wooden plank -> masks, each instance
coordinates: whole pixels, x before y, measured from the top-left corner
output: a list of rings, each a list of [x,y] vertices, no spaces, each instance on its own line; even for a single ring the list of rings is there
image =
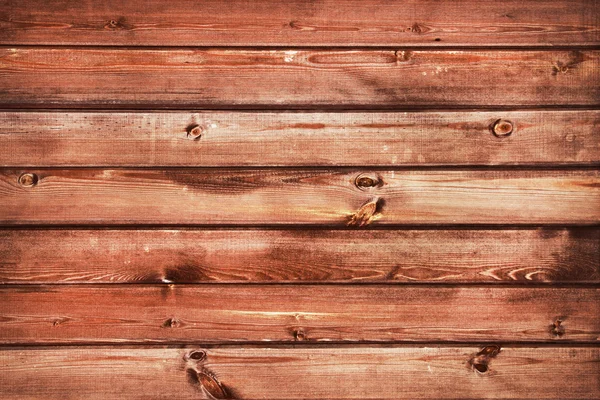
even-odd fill
[[[107,0],[99,4],[91,0],[60,2],[6,0],[1,3],[0,44],[75,44],[114,45],[274,46],[342,46],[447,45],[460,46],[483,45],[487,46],[556,45],[595,45],[600,43],[598,2],[594,0],[520,0],[487,1],[483,0],[452,1],[418,0],[320,0],[307,2],[302,0],[266,0],[249,2],[242,0],[174,0],[170,1],[148,0],[143,2]]]
[[[491,51],[353,50],[324,51],[314,50],[226,50],[172,49],[42,48],[0,48],[0,107],[67,108],[71,107],[118,108],[184,108],[188,107],[275,108],[354,108],[477,107],[556,106],[560,105],[597,106],[600,102],[600,51]]]
[[[166,230],[0,230],[0,284],[55,283],[177,283],[308,282],[363,283],[374,282],[397,283],[405,282],[450,283],[600,283],[600,228],[594,228],[494,230],[365,230],[359,231],[333,230],[208,230],[188,229]]]
[[[477,356],[484,348],[472,346],[450,347],[410,347],[404,346],[382,347],[227,347],[214,348],[74,347],[34,348],[5,348],[0,351],[0,396],[13,399],[63,399],[69,394],[88,399],[137,399],[160,398],[194,399],[221,398],[248,399],[417,399],[597,399],[600,394],[598,382],[600,351],[597,347],[503,347],[493,357]],[[486,372],[480,373],[472,366],[474,360],[485,366]],[[210,397],[207,393],[227,395]]]
[[[166,343],[202,342],[213,343],[259,341],[285,342],[302,341],[327,342],[470,341],[597,342],[600,338],[600,287],[559,288],[553,287],[524,288],[495,286],[477,287],[414,286],[345,285],[168,285],[88,285],[0,286],[0,344],[39,344],[153,342]]]
[[[0,112],[0,166],[306,166],[465,165],[544,164],[573,165],[600,165],[600,110],[558,111],[430,112],[395,113],[391,112],[357,112],[335,113],[309,112],[155,112],[151,113],[131,112]],[[493,128],[499,120],[511,123],[514,130],[507,136],[496,137]]]
[[[398,171],[334,169],[102,169],[0,169],[0,223],[7,225],[52,224],[213,224],[225,225],[321,224],[356,227],[377,224],[385,225],[408,224],[464,224],[483,223],[492,224],[525,223],[587,224],[600,222],[600,170],[444,170]]]

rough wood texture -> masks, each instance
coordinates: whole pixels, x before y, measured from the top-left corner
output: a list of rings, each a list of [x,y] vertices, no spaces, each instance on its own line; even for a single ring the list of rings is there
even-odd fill
[[[594,0],[539,1],[531,0],[508,0],[496,1],[474,0],[461,1],[409,0],[326,0],[310,1],[296,0],[278,1],[211,0],[131,1],[110,0],[100,3],[90,0],[51,2],[40,0],[7,0],[0,3],[0,44],[78,44],[123,45],[263,46],[312,45],[322,46],[387,45],[461,45],[509,46],[596,45],[600,40],[599,3]]]
[[[0,223],[8,225],[51,224],[322,224],[357,227],[381,224],[455,224],[560,223],[587,224],[600,222],[600,172],[596,170],[495,170],[393,171],[336,169],[167,169],[163,170],[95,169],[59,169],[23,170],[1,169],[0,174]]]
[[[0,344],[165,342],[166,343],[265,341],[359,342],[364,341],[440,341],[567,342],[572,341],[597,343],[600,337],[600,288],[445,287],[358,285],[164,285],[84,285],[0,286]]]
[[[13,399],[64,399],[69,394],[88,399],[146,399],[153,398],[210,399],[199,378],[206,377],[203,381],[217,383],[231,399],[462,399],[597,399],[600,394],[598,382],[600,349],[585,347],[503,347],[492,357],[477,357],[482,347],[413,347],[401,346],[379,347],[341,347],[331,346],[317,348],[281,347],[159,348],[130,347],[110,348],[99,347],[9,348],[0,350],[0,395]],[[486,372],[480,373],[472,365],[473,361],[485,361]]]
[[[413,112],[409,113],[354,112],[338,113],[303,112],[298,113],[282,112],[156,112],[152,113],[46,112],[0,112],[0,166],[294,166],[337,165],[353,166],[418,165],[490,165],[509,164],[600,165],[600,110],[578,111]],[[492,133],[497,120],[512,122],[513,130],[509,136],[499,137]],[[197,126],[200,131],[200,138],[190,132]]]
[[[312,50],[236,50],[64,48],[0,48],[0,107],[68,108],[73,107],[117,108],[121,107],[146,108],[214,107],[261,108],[355,108],[360,107],[395,108],[435,107],[550,106],[565,105],[593,106],[600,104],[600,51],[493,51],[355,50],[324,51]]]
[[[309,230],[198,230],[194,229],[158,230],[0,230],[0,284],[45,283],[171,283],[298,282],[359,283],[363,282],[492,283],[600,283],[600,228],[543,229],[495,230],[379,230],[345,231]]]

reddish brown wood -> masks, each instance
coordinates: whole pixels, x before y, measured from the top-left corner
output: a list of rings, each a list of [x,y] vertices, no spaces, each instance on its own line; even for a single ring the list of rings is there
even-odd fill
[[[365,230],[361,231],[297,230],[199,230],[195,229],[155,230],[0,230],[0,283],[163,283],[301,282],[358,283],[378,282],[433,283],[600,283],[600,230],[596,228],[548,229],[508,230]]]
[[[180,399],[599,399],[600,395],[600,69],[600,2],[596,0],[261,0],[81,1],[0,0],[0,398]]]
[[[7,0],[0,4],[0,44],[59,44],[227,46],[304,45],[329,46],[461,45],[507,46],[596,45],[600,40],[600,27],[597,1],[589,0],[504,0],[500,1],[470,0],[460,2],[427,0],[320,0],[307,2],[302,0],[266,0],[249,2],[241,0],[172,0],[168,2],[153,0],[143,2],[107,0],[100,5],[92,0],[80,0],[76,2],[49,2],[41,0]]]
[[[8,286],[0,287],[0,343],[13,344],[158,342],[162,343],[185,342],[207,343],[276,341],[281,342],[378,341],[385,342],[408,341],[440,341],[567,342],[572,341],[597,343],[600,337],[600,288],[446,287],[355,285],[166,285],[116,285]]]
[[[0,223],[9,225],[52,224],[325,224],[358,228],[362,225],[419,224],[452,224],[561,223],[588,224],[600,221],[600,172],[596,170],[466,170],[386,171],[362,169],[170,169],[161,170],[134,169],[1,169],[0,174]],[[23,173],[34,173],[38,184],[26,188],[18,182]],[[371,178],[374,187],[357,187],[357,178]],[[374,202],[375,206],[366,213],[366,204]]]
[[[380,165],[419,165],[584,164],[598,165],[600,161],[600,111],[564,111],[425,112],[398,113],[364,112],[329,113],[315,112],[152,112],[102,113],[98,112],[0,112],[0,166],[249,166]],[[499,120],[512,124],[512,134],[501,137],[494,136],[493,128]]]
[[[0,395],[13,399],[64,399],[66,393],[89,399],[135,399],[162,398],[195,399],[209,398],[197,378],[199,372],[209,375],[222,386],[231,398],[242,399],[472,399],[490,398],[503,399],[596,399],[600,393],[597,379],[599,372],[599,349],[586,347],[520,347],[502,346],[499,353],[488,360],[486,373],[479,373],[470,363],[482,347],[456,347],[363,346],[357,347],[284,347],[156,348],[123,346],[110,348],[99,347],[7,348],[0,350]],[[205,355],[198,360],[189,357],[193,353]]]
[[[70,108],[74,107],[127,108],[229,107],[234,108],[359,108],[472,107],[557,106],[562,105],[597,106],[600,98],[600,51],[593,50],[585,51],[434,51],[401,49],[395,50],[268,50],[128,49],[43,47],[39,48],[0,48],[0,107]]]
[[[123,346],[114,348],[99,347],[7,348],[0,350],[0,395],[13,399],[63,399],[68,392],[90,399],[138,399],[159,398],[197,399],[209,398],[197,378],[199,372],[209,375],[222,386],[231,398],[242,399],[476,399],[486,398],[509,399],[594,399],[598,397],[599,349],[586,347],[521,347],[501,346],[499,354],[489,359],[486,373],[479,373],[470,363],[482,347],[415,347],[403,346],[317,347],[282,347],[156,348]],[[189,357],[194,353],[205,355],[198,360]]]

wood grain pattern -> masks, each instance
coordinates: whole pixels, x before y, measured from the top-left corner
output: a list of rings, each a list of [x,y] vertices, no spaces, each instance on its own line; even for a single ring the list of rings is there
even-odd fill
[[[418,347],[396,346],[341,347],[333,346],[315,348],[293,347],[143,348],[126,346],[115,348],[96,347],[8,348],[0,350],[0,396],[13,399],[64,399],[69,393],[88,399],[146,399],[151,398],[210,399],[197,377],[199,371],[208,374],[224,388],[229,398],[242,399],[460,399],[597,399],[600,392],[598,382],[600,349],[585,347],[502,347],[497,355],[489,360],[486,373],[479,373],[469,363],[482,348],[476,347]],[[200,361],[188,358],[195,352],[206,356]]]
[[[0,223],[7,225],[50,224],[268,224],[323,224],[345,226],[360,216],[354,227],[365,225],[423,224],[526,223],[587,224],[600,222],[600,172],[596,170],[455,170],[397,171],[334,169],[171,169],[158,170],[137,169],[1,169],[0,174]],[[21,177],[30,177],[35,182],[20,182]],[[374,205],[368,214],[365,208],[368,203]]]
[[[328,230],[206,230],[188,229],[166,230],[22,230],[0,230],[0,284],[73,283],[191,283],[296,282],[361,283],[375,282],[398,283],[600,283],[600,228],[492,230],[364,230],[360,231]]]
[[[557,106],[561,105],[594,106],[600,104],[600,51],[492,51],[354,50],[325,51],[311,50],[245,50],[58,48],[0,48],[0,107],[68,108],[72,107],[115,108],[184,108],[188,107],[227,108],[355,108],[478,107]]]
[[[547,287],[528,288],[508,287],[446,287],[355,285],[164,285],[88,285],[0,286],[0,344],[123,343],[127,342],[194,343],[253,342],[266,341],[279,342],[310,341],[318,342],[403,341],[430,341],[457,342],[461,341],[548,342],[597,342],[600,338],[600,287],[567,288]]]
[[[249,2],[241,0],[172,0],[168,2],[153,0],[141,2],[111,0],[103,1],[101,5],[91,0],[48,2],[41,0],[4,0],[0,9],[0,44],[84,44],[115,45],[274,46],[298,45],[327,46],[461,45],[510,46],[594,45],[600,43],[598,2],[594,0],[564,0],[560,1],[508,0],[490,2],[483,0],[451,1],[419,0],[402,1],[366,0],[320,0],[314,1],[290,0],[286,1],[266,0]]]
[[[136,112],[0,112],[0,165],[5,166],[317,166],[454,165],[504,165],[509,164],[600,165],[600,111],[594,110],[571,111],[415,112],[408,113],[378,112],[323,113],[319,112],[154,112],[150,113]],[[500,119],[513,123],[513,133],[506,137],[496,137],[490,128]],[[198,139],[189,133],[197,125],[202,132]]]

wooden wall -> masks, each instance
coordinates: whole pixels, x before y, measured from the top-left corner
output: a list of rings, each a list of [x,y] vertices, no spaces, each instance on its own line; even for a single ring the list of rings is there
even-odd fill
[[[600,399],[600,0],[310,0],[105,0],[4,0],[0,2],[0,397],[8,399],[490,399]]]

